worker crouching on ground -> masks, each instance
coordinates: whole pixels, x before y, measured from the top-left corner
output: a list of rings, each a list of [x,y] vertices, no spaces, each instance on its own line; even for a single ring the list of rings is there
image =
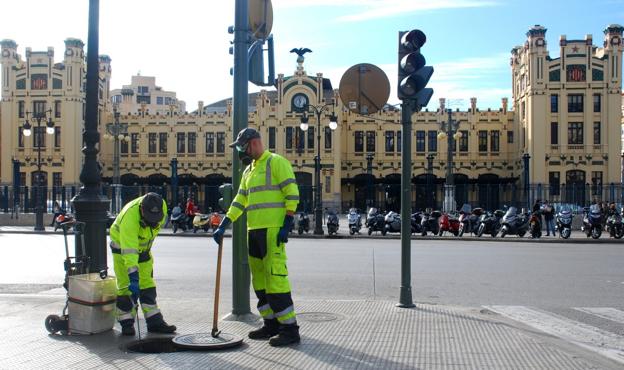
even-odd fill
[[[155,193],[149,193],[130,202],[119,213],[110,229],[111,248],[113,255],[114,269],[117,280],[117,312],[118,320],[122,328],[122,335],[135,336],[134,323],[137,314],[136,309],[139,300],[147,325],[148,331],[158,333],[173,333],[177,328],[173,325],[169,325],[165,322],[156,302],[156,287],[153,277],[153,258],[150,250],[154,241],[166,219],[167,208],[161,196]]]
[[[283,157],[265,150],[259,133],[250,127],[240,131],[235,142],[229,147],[235,147],[243,163],[248,164],[242,176],[239,189],[226,215],[213,235],[216,242],[221,244],[226,227],[247,211],[249,264],[252,275],[252,284],[258,299],[258,309],[264,320],[264,326],[249,333],[250,339],[269,339],[270,346],[282,346],[300,342],[300,338],[291,293],[286,262],[285,244],[288,240],[288,233],[293,223],[295,210],[299,201],[299,192],[290,162]]]

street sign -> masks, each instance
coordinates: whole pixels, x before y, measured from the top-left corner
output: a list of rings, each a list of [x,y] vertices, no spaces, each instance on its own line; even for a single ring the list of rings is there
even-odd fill
[[[355,113],[363,115],[373,114],[381,110],[387,102],[390,94],[390,84],[387,76],[380,68],[372,64],[362,63],[353,66],[344,73],[340,81],[339,88],[339,93],[342,100],[349,110]]]
[[[266,39],[270,35],[273,22],[273,13],[271,0],[249,0],[248,3],[249,25],[249,29],[253,38],[256,39]]]

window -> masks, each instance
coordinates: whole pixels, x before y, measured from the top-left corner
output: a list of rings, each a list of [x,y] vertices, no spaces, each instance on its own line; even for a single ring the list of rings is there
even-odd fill
[[[601,123],[599,122],[594,122],[593,129],[593,141],[594,145],[600,145],[601,143]]]
[[[366,134],[366,151],[369,152],[375,152],[375,131],[367,131]]]
[[[551,122],[550,132],[551,138],[551,145],[557,145],[559,144],[558,135],[558,130],[559,132],[558,126],[558,122]]]
[[[54,172],[53,175],[53,181],[52,186],[55,187],[62,187],[62,173],[60,172]]]
[[[365,150],[364,149],[363,131],[356,131],[355,134],[355,144],[354,151],[357,153],[361,153]]]
[[[147,86],[138,86],[137,90],[139,95],[148,94],[149,92],[149,87]]]
[[[159,105],[163,105],[163,97],[157,97],[156,100],[156,104]]]
[[[206,153],[208,153],[213,154],[215,150],[214,141],[214,133],[206,133]],[[273,130],[273,139],[274,141],[275,139],[274,135],[275,131],[276,130]],[[273,147],[274,149],[275,142],[273,141]],[[271,140],[269,140],[269,143],[271,143]],[[270,134],[271,130],[269,130]],[[271,135],[269,135],[270,139]]]
[[[525,104],[524,100],[521,104],[521,119],[524,120],[525,118]]]
[[[555,196],[560,195],[560,173],[558,172],[549,172],[549,190],[550,196]]]
[[[128,153],[128,142],[125,140],[121,140],[120,143],[120,148],[121,154],[123,154],[127,155]],[[83,141],[83,145],[84,147],[84,143]]]
[[[514,141],[514,135],[513,131],[508,131],[507,134],[507,143],[512,144]]]
[[[601,110],[601,95],[599,94],[594,94],[593,97],[593,112],[600,112]]]
[[[394,131],[386,131],[385,134],[385,149],[386,153],[394,153],[395,144],[394,141]]]
[[[31,89],[34,90],[46,90],[49,88],[47,87],[48,75],[46,74],[32,74],[31,77]]]
[[[288,150],[292,150],[293,146],[293,128],[291,127],[286,127],[285,148]]]
[[[24,140],[23,127],[19,127],[18,130],[18,147],[23,148],[24,146]]]
[[[184,153],[185,151],[185,145],[186,133],[182,132],[178,132],[180,133],[177,133],[177,153]]]
[[[332,135],[333,129],[332,131],[329,127],[325,127],[325,149],[331,149],[332,147]],[[374,147],[374,140],[373,142],[373,149]]]
[[[568,112],[573,113],[583,112],[583,97],[585,97],[581,94],[570,94],[572,95],[568,95]]]
[[[459,140],[459,151],[462,152],[468,152],[469,132],[468,130],[464,130],[460,131],[462,135],[460,139]]]
[[[61,118],[61,108],[62,106],[61,101],[57,100],[54,104],[54,114],[55,118]]]
[[[34,101],[33,104],[33,114],[36,115],[44,115],[46,110],[46,102],[44,101]]]
[[[437,152],[437,131],[428,131],[428,150],[430,153],[433,152]]]
[[[559,107],[558,100],[558,96],[557,94],[553,94],[552,96],[551,94],[551,113],[558,113],[558,105]]]
[[[269,149],[275,149],[276,147],[276,131],[275,127],[269,127],[269,139],[268,141],[269,145]],[[208,147],[208,145],[205,146]]]
[[[573,122],[568,124],[568,144],[577,145],[582,145],[583,143],[583,126],[582,122]]]
[[[140,153],[139,152],[139,134],[137,133],[133,133],[130,135],[131,141],[131,153],[136,154]]]
[[[157,133],[149,133],[148,136],[148,153],[151,154],[156,154],[157,142]]]
[[[602,195],[603,174],[602,171],[593,171],[592,174],[592,195],[598,195],[598,196]]]
[[[143,96],[137,95],[136,100],[137,104],[151,104],[151,100],[150,96]]]
[[[217,153],[225,153],[225,133],[223,132],[218,132],[217,135]]]
[[[491,137],[490,148],[491,152],[496,153],[500,151],[500,131],[496,130],[492,130],[494,131],[491,131]]]
[[[478,143],[479,147],[478,148],[479,152],[487,152],[487,131],[483,130],[480,130],[478,133]]]
[[[122,102],[122,95],[115,95],[113,96],[112,97],[112,103],[115,104],[121,104]]]
[[[396,133],[397,151],[399,153],[401,153],[402,143],[401,138],[402,140],[402,133],[401,131],[397,131]]]
[[[301,153],[304,149],[305,143],[305,132],[299,128],[296,128],[294,132],[295,134],[295,147],[297,151],[297,152]]]
[[[196,153],[196,133],[194,132],[189,132],[188,135],[188,153],[192,153],[192,154]]]
[[[425,131],[418,130],[417,132],[416,130],[416,152],[425,152]]]
[[[167,145],[168,134],[166,133],[159,133],[159,153],[162,154],[166,154],[168,150]]]
[[[46,132],[46,128],[44,127],[34,127],[32,128],[33,132],[33,147],[36,148],[40,147],[45,148],[46,144],[45,140]]]
[[[330,176],[326,176],[325,185],[325,191],[326,193],[330,193],[331,191],[331,178]]]
[[[315,139],[314,134],[315,132],[314,127],[309,127],[307,131],[307,139],[308,149],[314,149],[315,147]]]
[[[25,102],[23,101],[19,101],[18,104],[18,117],[20,118],[24,118],[25,116]]]
[[[61,127],[54,127],[54,147],[56,148],[60,148],[61,146]]]

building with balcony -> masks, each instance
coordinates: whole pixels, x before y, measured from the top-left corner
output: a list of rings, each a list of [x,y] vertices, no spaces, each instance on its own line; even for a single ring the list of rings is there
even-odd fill
[[[184,113],[186,109],[186,105],[184,101],[177,99],[176,92],[163,90],[162,87],[156,85],[156,79],[152,76],[146,76],[136,75],[131,77],[131,85],[123,85],[121,89],[115,89],[110,92],[111,100],[112,104],[118,107],[119,111],[124,114],[136,113],[140,111],[145,111],[151,114],[162,115],[176,113]]]

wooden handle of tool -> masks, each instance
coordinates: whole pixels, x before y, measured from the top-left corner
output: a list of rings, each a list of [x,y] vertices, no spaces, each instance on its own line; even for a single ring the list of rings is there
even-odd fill
[[[222,258],[223,238],[219,244],[217,264],[215,290],[213,316],[213,325],[212,332],[214,333],[218,332],[217,322],[218,322],[219,295],[220,289],[220,284],[221,264]]]

